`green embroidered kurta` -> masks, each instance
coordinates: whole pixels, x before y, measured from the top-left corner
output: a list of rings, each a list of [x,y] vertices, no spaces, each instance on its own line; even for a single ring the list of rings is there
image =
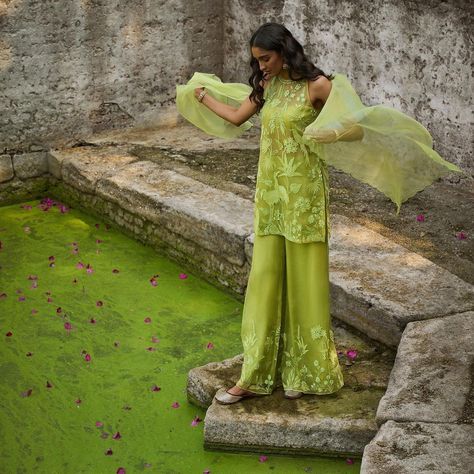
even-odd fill
[[[317,146],[308,147],[307,139],[302,137],[305,128],[316,119],[318,112],[313,106],[310,100],[307,80],[303,79],[299,81],[287,80],[274,76],[269,83],[264,94],[265,103],[261,111],[261,129],[260,152],[255,197],[254,220],[254,229],[256,234],[261,235],[275,234],[284,236],[293,242],[300,243],[319,241],[326,241],[326,233],[330,236],[329,213],[329,191],[327,166],[317,152]]]

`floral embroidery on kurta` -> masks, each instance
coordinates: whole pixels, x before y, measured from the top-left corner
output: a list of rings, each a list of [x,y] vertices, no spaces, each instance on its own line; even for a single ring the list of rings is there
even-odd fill
[[[326,232],[330,237],[328,172],[327,166],[318,153],[319,147],[302,137],[305,127],[316,119],[318,113],[310,102],[306,80],[294,81],[273,77],[264,93],[265,103],[261,113],[261,130],[260,153],[255,196],[254,227],[255,233],[259,235],[275,234],[284,236],[289,240],[299,243],[318,241],[326,241]]]

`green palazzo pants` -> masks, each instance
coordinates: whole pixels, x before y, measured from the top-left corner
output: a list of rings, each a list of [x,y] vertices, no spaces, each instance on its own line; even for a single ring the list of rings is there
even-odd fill
[[[329,284],[329,251],[327,242],[295,243],[280,235],[255,235],[251,267],[244,302],[241,331],[244,359],[240,378],[236,385],[243,389],[260,394],[270,394],[278,386],[283,386],[284,390],[292,390],[315,394],[328,394],[338,391],[344,384],[342,372],[334,342],[334,336],[331,326]]]

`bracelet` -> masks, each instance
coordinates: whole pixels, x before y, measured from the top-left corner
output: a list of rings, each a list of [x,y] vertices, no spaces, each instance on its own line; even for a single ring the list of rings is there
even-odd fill
[[[334,129],[334,131],[336,135],[336,140],[335,138],[336,142],[339,138],[339,134],[338,130]]]
[[[199,95],[198,97],[198,101],[201,102],[202,102],[202,101],[204,97],[207,93],[207,92],[204,88]]]

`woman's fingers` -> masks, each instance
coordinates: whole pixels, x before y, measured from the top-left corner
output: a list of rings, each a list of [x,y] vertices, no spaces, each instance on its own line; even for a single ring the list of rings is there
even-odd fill
[[[195,97],[197,98],[199,95],[204,89],[204,87],[198,87],[194,89]]]

